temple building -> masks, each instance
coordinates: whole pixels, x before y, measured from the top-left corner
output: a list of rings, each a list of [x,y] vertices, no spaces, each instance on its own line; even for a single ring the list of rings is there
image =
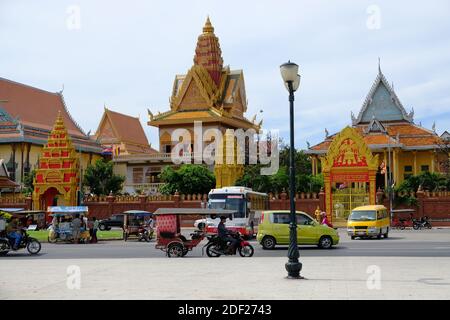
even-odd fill
[[[340,211],[345,217],[353,207],[366,204],[375,204],[375,194],[378,189],[386,190],[389,185],[398,186],[406,177],[428,171],[433,172],[443,171],[442,164],[447,161],[448,155],[439,148],[443,142],[434,129],[429,130],[414,122],[414,111],[407,112],[400,101],[395,92],[380,69],[357,117],[352,114],[352,125],[335,134],[329,135],[326,129],[325,140],[316,145],[309,147],[306,151],[312,158],[313,174],[324,173],[327,209],[328,214]]]
[[[94,137],[103,147],[103,154],[106,156],[115,156],[135,154],[153,154],[157,152],[150,145],[138,117],[134,117],[113,111],[105,107],[104,108],[104,112]]]
[[[101,157],[102,149],[99,143],[89,137],[73,119],[67,109],[62,92],[50,92],[6,79],[0,77],[0,158],[4,159],[10,178],[20,185],[27,174],[38,167],[39,158],[46,143],[59,111],[77,152],[81,152],[81,165],[83,169],[94,160]]]
[[[201,121],[203,133],[209,129],[219,129],[225,138],[227,129],[253,129],[258,133],[263,122],[255,123],[255,116],[252,122],[245,118],[244,114],[247,110],[247,102],[243,70],[231,70],[229,66],[224,66],[219,40],[215,34],[213,26],[208,18],[198,39],[192,66],[187,73],[175,76],[170,102],[170,109],[161,113],[148,111],[149,118],[148,125],[157,127],[159,132],[159,153],[148,156],[132,156],[118,157],[114,159],[115,163],[122,161],[132,161],[135,167],[133,174],[129,176],[135,185],[149,184],[165,165],[174,165],[171,161],[170,155],[175,145],[180,142],[172,140],[172,133],[177,129],[187,129],[191,136],[191,143],[184,146],[183,151],[190,155],[194,149],[194,143],[199,137],[194,136],[194,121]],[[240,175],[243,171],[242,165],[234,164],[215,164],[214,169],[218,186],[231,185]],[[203,140],[203,148],[213,141],[213,137]],[[137,161],[141,162],[141,169],[136,166]]]
[[[203,132],[209,129],[218,129],[225,137],[227,129],[253,129],[258,133],[262,123],[256,123],[245,118],[244,114],[247,110],[247,101],[245,89],[244,74],[242,70],[231,70],[229,66],[224,66],[218,37],[214,34],[214,29],[208,17],[202,32],[198,38],[193,65],[186,74],[180,74],[175,76],[169,110],[155,115],[150,111],[148,124],[159,128],[159,152],[169,154],[173,148],[180,141],[172,141],[172,135],[173,131],[181,128],[189,131],[191,138],[191,144],[185,146],[184,152],[191,153],[194,149],[194,144],[198,137],[194,136],[194,121],[201,121]],[[233,184],[242,172],[242,168],[237,165],[216,164],[214,168],[219,186]],[[210,139],[204,139],[204,147],[214,140]]]

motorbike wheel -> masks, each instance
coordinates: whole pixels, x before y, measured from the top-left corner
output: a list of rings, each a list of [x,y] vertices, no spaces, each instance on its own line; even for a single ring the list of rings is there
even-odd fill
[[[183,255],[184,248],[183,248],[182,244],[178,243],[171,243],[168,248],[167,253],[169,257],[182,257]]]
[[[145,239],[146,242],[150,242],[151,238],[148,236],[146,236]]]
[[[417,224],[413,224],[413,229],[415,230],[419,230],[420,226]]]
[[[243,247],[239,247],[238,250],[241,257],[252,257],[254,253],[254,247],[249,244]]]
[[[10,247],[8,243],[9,242],[4,241],[0,241],[0,256],[4,256],[8,254]]]
[[[206,248],[206,252],[208,257],[219,257],[222,255],[216,251],[219,251],[214,249],[217,245],[213,243],[210,243]]]
[[[29,253],[33,255],[37,254],[40,252],[41,248],[41,244],[38,240],[34,239],[30,239],[28,242],[26,247]]]

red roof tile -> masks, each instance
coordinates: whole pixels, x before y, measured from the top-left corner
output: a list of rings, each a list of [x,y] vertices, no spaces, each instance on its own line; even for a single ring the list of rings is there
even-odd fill
[[[72,119],[65,107],[62,95],[58,93],[53,93],[2,78],[0,78],[0,99],[2,102],[2,108],[13,118],[19,117],[21,122],[25,125],[31,126],[47,130],[51,130],[59,111],[60,111],[70,135],[86,136]]]

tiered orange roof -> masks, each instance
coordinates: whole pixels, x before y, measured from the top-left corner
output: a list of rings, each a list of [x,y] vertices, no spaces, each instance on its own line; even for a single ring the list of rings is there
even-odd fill
[[[352,120],[353,126],[363,137],[367,145],[373,149],[380,148],[384,148],[388,146],[406,149],[433,149],[442,143],[442,139],[433,130],[429,130],[414,123],[413,118],[413,111],[407,113],[394,91],[379,68],[379,73],[359,113],[357,118],[352,115]],[[320,154],[327,151],[335,136],[336,135],[326,136],[325,140],[309,148],[306,152],[310,154]]]
[[[53,93],[9,80],[0,77],[0,139],[4,142],[30,142],[42,145],[46,143],[49,132],[52,130],[54,120],[60,111],[62,118],[66,124],[68,132],[74,140],[75,145],[80,149],[96,153],[101,153],[101,147],[87,136],[73,119],[66,108],[62,92]]]
[[[124,143],[127,153],[158,153],[155,149],[151,148],[141,124],[139,118],[130,116],[110,110],[105,107],[104,113],[100,122],[95,136],[102,144],[115,143]]]

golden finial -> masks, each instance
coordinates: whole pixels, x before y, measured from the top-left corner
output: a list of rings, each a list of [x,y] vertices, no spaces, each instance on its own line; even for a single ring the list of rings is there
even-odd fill
[[[211,23],[208,15],[204,28],[203,26],[203,33],[214,33],[214,28]]]

